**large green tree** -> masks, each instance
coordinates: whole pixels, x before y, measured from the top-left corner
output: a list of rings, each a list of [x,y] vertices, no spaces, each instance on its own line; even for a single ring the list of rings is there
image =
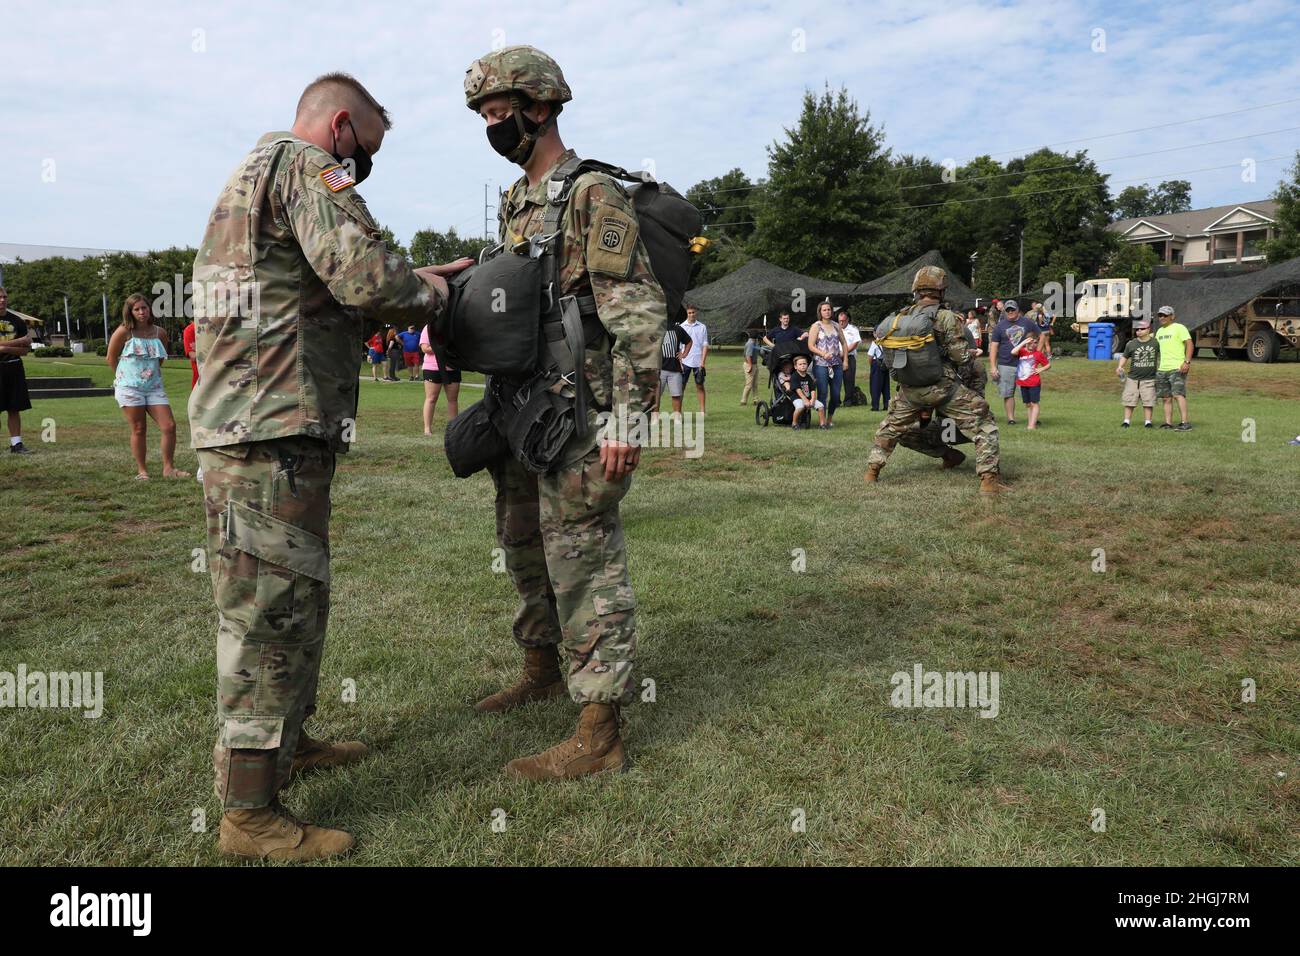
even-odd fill
[[[151,298],[158,320],[174,339],[189,320],[185,311],[195,252],[194,248],[173,248],[144,254],[116,253],[87,259],[51,258],[16,263],[5,267],[4,277],[12,308],[44,320],[47,333],[64,326],[64,295],[74,334],[83,338],[101,338],[103,334],[103,295],[107,293],[109,331],[120,323],[124,301],[130,294],[141,293]]]
[[[893,263],[893,230],[897,215],[897,191],[882,130],[871,124],[869,112],[862,111],[843,88],[833,94],[828,88],[819,96],[806,92],[800,117],[794,128],[786,130],[786,138],[769,146],[768,176],[756,213],[756,228],[748,249],[755,255],[791,270],[833,280],[860,281],[876,276]]]
[[[975,284],[973,288],[977,295],[987,300],[996,297],[1003,298],[1016,295],[1018,278],[1018,261],[999,245],[989,244],[978,250],[975,271]]]
[[[1099,277],[1110,278],[1127,278],[1136,282],[1147,282],[1152,280],[1154,267],[1160,263],[1160,258],[1151,246],[1141,243],[1125,243],[1120,244],[1109,257]]]
[[[1185,180],[1162,181],[1155,189],[1145,184],[1128,186],[1119,193],[1115,200],[1115,219],[1126,219],[1185,212],[1191,209],[1191,183]]]
[[[1277,236],[1265,244],[1265,252],[1271,265],[1300,256],[1300,151],[1298,151],[1293,164],[1288,168],[1286,178],[1280,181],[1272,196],[1278,203],[1276,218]]]
[[[711,242],[703,252],[693,257],[690,284],[692,288],[712,282],[737,268],[749,259],[744,243],[753,235],[755,195],[763,186],[754,184],[740,169],[733,169],[724,175],[701,181],[686,191],[686,198],[698,208],[704,221],[704,234]]]
[[[449,263],[463,257],[477,258],[480,252],[490,244],[487,240],[477,237],[459,236],[455,227],[450,227],[445,233],[432,229],[418,230],[412,238],[410,249],[410,257],[416,266],[423,266]]]
[[[1009,171],[1023,174],[1009,192],[1018,205],[1024,233],[1024,271],[1026,277],[1035,276],[1054,250],[1066,250],[1080,269],[1091,273],[1101,264],[1109,250],[1105,228],[1111,220],[1112,204],[1106,178],[1082,150],[1072,156],[1043,149],[1008,164]]]

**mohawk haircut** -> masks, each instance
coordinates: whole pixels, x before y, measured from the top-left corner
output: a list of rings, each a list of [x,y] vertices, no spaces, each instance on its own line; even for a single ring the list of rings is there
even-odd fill
[[[307,86],[299,99],[296,110],[296,118],[328,106],[351,109],[354,104],[368,106],[379,116],[386,131],[392,129],[392,122],[388,112],[355,77],[347,73],[335,71],[321,75]]]

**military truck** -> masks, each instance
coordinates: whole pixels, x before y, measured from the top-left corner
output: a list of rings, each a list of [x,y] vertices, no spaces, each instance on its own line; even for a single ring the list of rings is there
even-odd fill
[[[1149,285],[1124,278],[1101,278],[1082,282],[1074,286],[1074,320],[1069,327],[1086,339],[1091,322],[1109,322],[1115,325],[1112,347],[1113,352],[1121,352],[1131,332],[1131,318],[1147,314]]]
[[[1159,306],[1172,305],[1176,310],[1176,318],[1190,330],[1196,350],[1207,349],[1221,359],[1246,358],[1262,364],[1277,361],[1283,348],[1300,348],[1300,260],[1245,275],[1168,278],[1158,278],[1152,286],[1126,279],[1091,279],[1076,286],[1075,320],[1070,327],[1086,337],[1089,324],[1094,321],[1115,322],[1114,351],[1121,351],[1131,332],[1130,318],[1141,316],[1150,317],[1154,329],[1158,324],[1156,313]]]
[[[1269,363],[1277,360],[1283,347],[1300,348],[1300,287],[1289,295],[1275,293],[1255,297],[1234,309],[1226,316],[1195,329],[1194,344],[1197,349],[1209,349],[1220,358],[1248,357],[1252,362]]]

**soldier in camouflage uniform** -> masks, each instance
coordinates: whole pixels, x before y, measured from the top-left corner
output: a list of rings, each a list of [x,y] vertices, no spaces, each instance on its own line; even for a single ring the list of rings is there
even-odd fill
[[[970,444],[973,439],[956,428],[956,422],[929,414],[923,417],[912,427],[899,436],[898,444],[930,457],[940,459],[944,470],[955,468],[965,460],[966,456],[951,446],[959,444]],[[978,361],[973,361],[957,369],[959,381],[977,395],[983,396],[987,385],[988,374],[984,366]],[[968,328],[962,327],[968,348],[977,360],[980,354],[973,336]]]
[[[962,382],[963,375],[970,376],[969,365],[974,363],[973,351],[969,348],[960,317],[946,309],[938,309],[933,319],[933,334],[945,358],[943,377],[935,384],[923,387],[901,385],[876,433],[865,476],[866,482],[876,482],[880,472],[896,445],[919,425],[942,428],[945,419],[951,420],[962,433],[971,436],[976,447],[976,471],[979,476],[981,493],[996,493],[1007,489],[999,480],[998,432],[986,400]],[[946,272],[936,266],[925,266],[918,270],[912,286],[915,303],[903,311],[909,313],[939,304],[946,286]],[[919,436],[919,450],[936,447],[933,440]],[[964,458],[948,463],[956,453],[949,448],[945,466],[952,467]]]
[[[591,391],[588,435],[572,440],[559,469],[541,477],[530,474],[512,457],[495,467],[497,533],[520,604],[512,630],[524,654],[524,672],[519,682],[477,703],[478,712],[498,712],[566,693],[582,706],[577,731],[571,738],[537,755],[510,761],[507,773],[530,780],[570,778],[624,767],[624,752],[619,733],[619,707],[633,699],[632,674],[636,652],[635,611],[618,508],[639,459],[639,447],[602,439],[595,424],[598,412],[625,408],[630,414],[651,412],[660,366],[659,343],[666,320],[666,300],[648,265],[631,201],[619,182],[593,171],[577,177],[563,214],[563,244],[559,249],[560,295],[593,295],[604,336],[587,343],[584,374]],[[554,119],[572,95],[557,64],[546,54],[524,45],[491,52],[472,63],[465,77],[466,105],[483,116],[492,148],[525,169],[500,206],[500,240],[511,248],[542,229],[550,173],[577,154],[562,144]],[[562,675],[558,646],[564,645],[568,675]]]
[[[329,535],[330,493],[336,454],[348,450],[358,402],[358,348],[363,336],[362,317],[423,325],[447,302],[447,286],[435,267],[417,273],[381,241],[379,228],[355,189],[391,125],[386,112],[353,77],[331,73],[310,84],[301,98],[292,132],[267,133],[237,167],[218,198],[194,263],[196,342],[201,375],[188,404],[193,442],[203,469],[209,562],[218,617],[217,652],[219,734],[214,750],[215,789],[224,809],[218,849],[228,855],[303,861],[343,853],[354,843],[350,834],[300,822],[283,809],[277,795],[293,772],[354,762],[367,752],[358,742],[330,744],[307,737],[301,723],[313,713],[330,595]]]

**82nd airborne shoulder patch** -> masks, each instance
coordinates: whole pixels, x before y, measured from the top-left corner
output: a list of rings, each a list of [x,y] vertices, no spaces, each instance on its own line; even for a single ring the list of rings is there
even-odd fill
[[[348,169],[343,165],[335,165],[321,172],[320,177],[328,188],[335,193],[355,184],[355,180]]]
[[[594,217],[587,239],[586,263],[590,271],[625,278],[630,274],[638,239],[638,226],[634,219],[619,210],[601,208]]]
[[[627,242],[627,238],[631,223],[622,217],[607,213],[597,223],[599,245],[602,250],[614,254],[622,253]]]

